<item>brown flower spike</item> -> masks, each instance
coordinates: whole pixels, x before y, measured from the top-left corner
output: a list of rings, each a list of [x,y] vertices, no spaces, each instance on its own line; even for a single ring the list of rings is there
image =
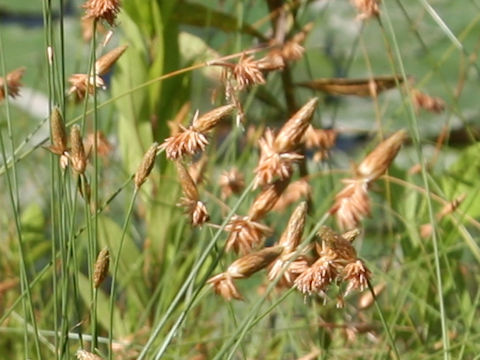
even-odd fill
[[[12,71],[6,75],[6,79],[0,76],[0,100],[4,100],[6,96],[5,91],[5,86],[6,84],[8,95],[13,98],[19,95],[20,86],[22,85],[20,81],[26,69],[25,67],[21,67]]]
[[[236,279],[247,278],[269,265],[270,263],[282,253],[283,247],[281,246],[276,246],[274,247],[268,247],[253,253],[248,254],[238,259],[231,264],[226,271],[215,276],[209,279],[207,283],[212,284],[214,291],[228,301],[235,299],[241,300],[242,297],[232,280]]]
[[[203,202],[199,200],[199,196],[198,191],[196,185],[184,165],[178,161],[175,162],[179,178],[182,189],[184,195],[180,200],[179,206],[185,207],[187,213],[190,217],[191,222],[193,226],[200,226],[209,220],[209,216],[206,208]]]
[[[87,18],[91,18],[99,20],[103,19],[111,26],[113,26],[117,15],[120,10],[120,0],[88,0],[83,6],[86,13],[84,17]]]
[[[101,251],[98,255],[97,259],[95,264],[93,277],[94,285],[95,288],[98,288],[102,283],[105,279],[108,273],[109,269],[110,256],[108,248],[105,248],[101,250]]]
[[[292,165],[300,160],[304,157],[296,152],[301,144],[305,133],[309,125],[315,109],[318,103],[318,98],[314,98],[310,100],[288,120],[275,137],[270,129],[265,133],[265,137],[259,141],[261,152],[258,165],[255,170],[256,175],[255,180],[255,186],[271,183],[276,177],[282,180],[290,177],[293,170]]]
[[[191,126],[187,128],[179,125],[181,131],[165,140],[160,148],[165,150],[167,158],[171,160],[176,160],[181,158],[186,155],[193,155],[200,151],[204,151],[208,141],[206,135],[210,131],[215,127],[222,118],[230,114],[234,110],[235,106],[233,105],[226,105],[215,109],[199,117],[198,114],[195,115]]]
[[[73,169],[77,174],[84,174],[87,164],[87,158],[84,147],[81,135],[81,131],[79,126],[75,124],[71,129],[70,138],[71,150],[69,154],[69,158]]]
[[[137,190],[146,180],[150,174],[153,168],[156,156],[158,149],[158,143],[154,142],[147,151],[144,156],[141,163],[138,168],[135,174],[134,178],[134,182]]]

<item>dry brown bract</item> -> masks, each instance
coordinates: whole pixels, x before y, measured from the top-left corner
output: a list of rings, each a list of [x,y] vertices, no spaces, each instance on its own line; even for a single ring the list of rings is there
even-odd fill
[[[338,282],[348,282],[345,295],[355,289],[359,289],[363,290],[368,284],[371,274],[369,270],[357,256],[356,252],[350,242],[329,228],[323,227],[318,234],[322,242],[321,244],[317,244],[318,259],[312,265],[295,280],[295,287],[304,294],[319,294],[324,293],[327,288],[331,283]]]
[[[213,286],[215,292],[227,300],[237,299],[241,300],[242,297],[232,280],[236,279],[247,278],[267,266],[282,253],[283,247],[281,246],[277,246],[275,247],[269,247],[253,253],[248,254],[236,260],[228,267],[226,271],[211,278],[207,281]]]
[[[113,26],[117,15],[120,10],[120,0],[89,0],[82,6],[86,12],[84,18],[91,18],[99,20],[104,19],[109,25]]]
[[[69,156],[70,162],[74,171],[78,174],[84,174],[87,164],[87,158],[84,147],[81,135],[81,131],[79,126],[76,124],[72,126],[70,136],[71,151],[69,152]]]
[[[264,225],[251,219],[249,216],[242,216],[234,215],[224,229],[229,233],[226,244],[226,251],[234,250],[236,253],[245,254],[250,252],[252,248],[261,243],[265,236],[271,233],[271,229]]]
[[[380,13],[379,4],[379,0],[351,0],[351,3],[356,7],[358,12],[357,19],[362,20],[366,20],[373,17],[378,17]]]
[[[26,69],[25,67],[21,67],[14,70],[7,74],[6,80],[2,77],[0,77],[0,101],[4,99],[6,95],[5,92],[5,81],[6,83],[7,91],[9,96],[13,98],[19,95],[19,91],[22,84],[20,82],[23,75]]]

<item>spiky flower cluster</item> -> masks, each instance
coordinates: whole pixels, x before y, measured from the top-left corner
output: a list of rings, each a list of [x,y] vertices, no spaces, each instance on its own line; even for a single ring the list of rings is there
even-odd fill
[[[355,177],[352,179],[346,179],[342,181],[346,186],[336,195],[334,204],[329,211],[331,214],[336,216],[339,227],[343,229],[351,229],[357,226],[364,217],[370,215],[370,201],[368,195],[368,189],[371,183],[384,174],[397,154],[406,138],[406,131],[400,130],[381,143],[369,154],[365,158],[355,170]]]

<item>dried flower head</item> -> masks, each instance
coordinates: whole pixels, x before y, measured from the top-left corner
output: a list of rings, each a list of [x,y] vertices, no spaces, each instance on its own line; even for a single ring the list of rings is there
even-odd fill
[[[306,148],[311,149],[318,149],[314,156],[314,160],[318,162],[328,158],[329,150],[335,145],[337,137],[337,131],[333,129],[316,129],[310,125],[307,129],[305,133],[304,140]]]
[[[315,263],[296,278],[294,286],[300,291],[305,294],[324,293],[329,284],[335,282],[348,282],[345,294],[347,294],[354,289],[362,289],[366,287],[370,277],[370,272],[363,262],[358,258],[355,250],[347,239],[327,227],[323,227],[318,234],[321,239],[321,245],[316,244],[317,252],[319,256]],[[339,304],[343,304],[343,295],[340,295],[340,300]]]
[[[96,60],[95,65],[95,74],[101,76],[108,72],[113,65],[125,51],[128,47],[128,45],[122,45],[110,51]]]
[[[310,185],[304,177],[289,184],[283,192],[278,200],[272,210],[281,212],[285,209],[291,204],[296,202],[302,198],[309,199],[311,196],[312,190]]]
[[[370,214],[370,201],[368,195],[368,186],[366,182],[359,180],[346,179],[342,181],[347,185],[335,197],[335,204],[329,209],[330,214],[335,215],[339,226],[342,229],[351,229],[357,227],[362,219]]]
[[[186,212],[190,217],[191,222],[193,226],[200,226],[209,220],[209,216],[206,208],[203,202],[199,201],[199,197],[197,188],[192,178],[185,167],[181,162],[177,161],[176,164],[177,170],[182,188],[183,194],[184,195],[180,200],[179,206],[184,207]]]
[[[229,197],[233,194],[238,194],[244,189],[245,185],[244,175],[240,172],[239,172],[237,168],[233,168],[229,170],[222,172],[219,179],[219,183],[221,190],[221,195],[224,200]]]
[[[363,290],[368,287],[368,282],[371,276],[371,272],[359,258],[354,262],[348,263],[345,267],[343,271],[343,279],[348,282],[347,288],[345,291],[345,295],[349,294],[353,290],[358,289],[362,291]]]
[[[54,107],[51,114],[50,119],[51,141],[51,145],[47,147],[52,153],[62,156],[67,150],[67,139],[65,127],[62,115],[60,111],[57,107]]]
[[[303,159],[303,155],[293,152],[286,152],[280,153],[275,150],[275,137],[273,133],[270,129],[267,129],[263,138],[259,140],[260,154],[259,162],[254,171],[256,175],[254,182],[254,186],[255,188],[261,185],[269,184],[277,178],[280,180],[288,179],[291,177],[293,170],[293,165]]]
[[[26,69],[25,67],[21,67],[12,71],[6,75],[6,79],[0,76],[0,100],[4,100],[6,96],[5,91],[5,84],[7,89],[8,95],[13,98],[19,95],[19,91],[22,84],[20,82]]]
[[[106,277],[108,273],[109,269],[109,264],[110,256],[108,248],[103,248],[100,252],[97,258],[94,268],[93,280],[94,282],[94,287],[97,288],[100,286]]]
[[[112,144],[109,141],[105,135],[102,131],[97,131],[96,135],[97,147],[97,154],[103,157],[107,156],[112,152],[113,148]],[[84,142],[85,151],[87,156],[93,151],[95,140],[95,133],[88,133]]]
[[[111,26],[113,26],[115,22],[116,17],[120,10],[120,0],[87,0],[85,4],[82,7],[84,8],[86,13],[84,17],[87,18],[91,18],[99,20],[103,19]]]
[[[204,151],[208,141],[206,135],[206,133],[212,130],[218,123],[221,119],[231,113],[235,107],[234,105],[226,105],[215,109],[199,117],[197,112],[193,118],[192,125],[186,128],[179,124],[180,131],[165,140],[161,147],[161,148],[165,150],[167,158],[174,160],[181,158],[187,154],[192,155],[200,151]]]
[[[78,174],[83,174],[85,171],[87,163],[87,158],[84,147],[81,134],[80,126],[76,125],[72,125],[70,136],[71,151],[70,152],[69,157],[73,170]]]
[[[226,244],[226,251],[234,250],[237,253],[244,254],[248,254],[252,248],[260,244],[264,237],[271,233],[271,229],[264,225],[253,220],[247,216],[240,216],[234,215],[224,229],[229,233]]]
[[[412,93],[413,103],[416,109],[423,109],[437,114],[443,112],[445,108],[445,103],[442,99],[437,97],[433,97],[425,93],[421,92],[417,90],[413,90]]]
[[[215,276],[208,280],[208,283],[213,285],[215,292],[219,294],[227,300],[231,300],[233,298],[238,299],[242,298],[235,286],[232,280],[249,277],[267,266],[281,254],[284,248],[280,246],[276,246],[274,247],[268,247],[253,253],[248,254],[238,259],[231,264],[224,273]]]
[[[407,134],[405,130],[399,130],[381,143],[369,154],[365,158],[356,169],[356,176],[363,179],[368,182],[378,179],[382,175],[383,175],[390,165],[400,149],[403,143],[407,139]]]
[[[99,356],[93,353],[85,351],[86,350],[78,350],[76,353],[77,359],[80,360],[101,360],[103,359]]]
[[[153,168],[156,156],[158,149],[158,143],[154,142],[147,151],[144,156],[141,163],[138,168],[135,174],[134,178],[134,182],[137,190],[146,180],[150,174]]]
[[[106,87],[104,82],[102,78],[98,75],[94,76],[90,76],[87,74],[74,74],[70,76],[68,81],[71,85],[70,90],[69,88],[68,94],[75,94],[75,100],[79,101],[85,98],[87,91],[90,95],[94,93],[94,87],[105,89]]]
[[[266,186],[263,189],[255,199],[251,206],[249,210],[248,216],[253,220],[257,220],[262,218],[272,209],[284,190],[287,186],[289,181],[287,180],[278,180],[273,183]]]
[[[378,17],[380,13],[379,6],[379,0],[351,0],[351,2],[357,9],[358,14],[357,19],[362,20],[366,20],[373,17]]]
[[[242,90],[252,85],[257,84],[264,84],[265,80],[261,71],[259,67],[258,62],[251,56],[246,55],[242,54],[237,64],[234,65],[230,70],[237,83],[236,90]]]

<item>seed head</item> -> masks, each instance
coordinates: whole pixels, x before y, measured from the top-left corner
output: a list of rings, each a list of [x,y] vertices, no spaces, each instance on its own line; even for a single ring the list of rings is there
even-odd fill
[[[271,233],[271,229],[264,225],[253,220],[247,216],[245,217],[234,215],[224,229],[229,233],[226,244],[226,250],[229,251],[233,249],[236,253],[244,254],[248,254],[252,248],[258,245],[263,240],[265,236]]]
[[[242,191],[245,185],[244,175],[235,168],[223,172],[220,176],[219,181],[219,186],[220,184],[222,198],[225,199],[229,197],[233,194],[236,194]]]
[[[70,90],[69,88],[68,94],[75,94],[75,100],[79,101],[85,98],[86,93],[93,94],[95,87],[105,89],[106,87],[104,82],[102,78],[98,75],[92,76],[87,75],[89,74],[74,74],[70,76],[68,81],[71,85]]]
[[[79,126],[75,124],[72,126],[70,136],[71,151],[70,152],[70,161],[74,170],[77,174],[83,174],[85,171],[87,163],[87,158],[84,147],[81,135],[81,131]]]
[[[248,56],[243,54],[239,60],[239,62],[235,65],[231,71],[237,83],[236,90],[242,90],[252,85],[257,84],[264,84],[265,80],[261,71],[259,67],[258,62],[252,56]]]
[[[98,20],[102,19],[106,21],[111,26],[113,26],[117,15],[120,10],[120,0],[88,0],[83,6],[86,12],[84,18],[93,18]]]
[[[265,186],[261,193],[257,196],[250,208],[248,215],[251,220],[257,220],[262,218],[272,209],[282,193],[285,189],[288,184],[289,180],[278,180],[271,184]]]
[[[119,58],[125,51],[128,47],[128,45],[122,45],[110,51],[96,60],[95,65],[95,74],[101,76],[108,72],[112,66]]]
[[[25,67],[21,67],[12,71],[6,75],[6,79],[0,76],[0,100],[2,100],[6,97],[5,90],[5,81],[6,83],[7,91],[9,96],[13,98],[19,95],[19,91],[22,84],[20,82],[26,69]]]
[[[154,142],[147,151],[144,156],[141,163],[136,172],[134,178],[134,182],[137,189],[139,189],[146,180],[151,172],[153,168],[158,148],[158,143]]]
[[[357,177],[361,178],[368,182],[378,179],[382,175],[383,175],[390,165],[400,149],[401,146],[408,136],[405,130],[400,130],[395,133],[378,145],[359,165],[356,170]]]
[[[318,98],[312,98],[286,122],[279,132],[275,139],[274,146],[274,150],[278,153],[290,152],[296,149],[301,143],[303,137],[309,125],[318,102]]]
[[[289,184],[283,192],[272,210],[281,212],[285,209],[291,204],[296,202],[302,198],[309,199],[311,196],[312,190],[310,185],[304,177]]]
[[[423,93],[417,90],[413,90],[412,93],[413,99],[413,103],[416,109],[423,109],[437,114],[443,112],[445,108],[445,104],[443,100],[437,97],[433,97],[425,93]]]
[[[329,211],[331,214],[336,216],[339,228],[348,230],[357,227],[362,219],[370,214],[370,201],[368,195],[368,188],[366,183],[362,181],[346,179],[342,181],[347,184],[344,189],[335,196],[335,202]]]
[[[232,113],[235,108],[235,106],[231,104],[222,106],[210,111],[203,115],[199,117],[195,117],[193,121],[192,128],[201,133],[205,133],[213,129],[218,123],[221,119],[228,115]]]
[[[343,279],[348,282],[347,288],[345,292],[346,295],[350,293],[353,290],[358,289],[362,290],[368,287],[368,282],[371,276],[371,272],[359,258],[357,260],[346,265],[343,271]]]
[[[99,356],[93,353],[85,351],[86,350],[78,350],[76,353],[77,359],[80,360],[101,360],[103,359]]]
[[[301,202],[294,211],[290,217],[289,221],[279,241],[279,245],[284,247],[284,253],[289,253],[294,252],[296,248],[300,242],[303,232],[305,225],[307,210],[308,207],[306,202]]]
[[[51,140],[52,144],[47,148],[53,153],[59,155],[63,155],[67,150],[67,139],[64,122],[60,110],[56,107],[54,107],[50,117]]]
[[[179,124],[181,131],[174,135],[166,139],[165,139],[164,143],[160,145],[160,148],[165,150],[167,158],[171,160],[176,160],[181,159],[185,155],[193,155],[200,151],[204,151],[208,142],[207,138],[204,134],[197,131],[191,127],[186,128]]]
[[[97,258],[97,260],[95,264],[93,277],[94,283],[94,287],[97,288],[100,286],[106,277],[108,273],[109,269],[109,264],[110,256],[108,248],[103,248],[105,249],[102,249]]]

